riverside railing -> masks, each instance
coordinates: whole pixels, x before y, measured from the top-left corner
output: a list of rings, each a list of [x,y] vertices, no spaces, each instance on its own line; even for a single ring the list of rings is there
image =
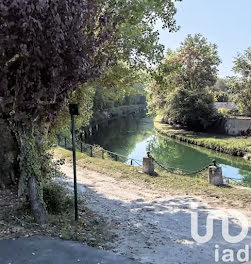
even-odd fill
[[[101,147],[97,145],[92,145],[81,141],[77,141],[76,144],[76,150],[82,153],[85,153],[91,157],[95,157],[104,159],[108,159],[116,161],[125,163],[132,166],[138,167],[142,167],[143,165],[143,161],[132,158],[113,152],[106,150]],[[215,160],[198,170],[194,171],[187,171],[181,170],[177,168],[167,167],[158,162],[154,157],[152,157],[156,166],[161,170],[162,170],[178,175],[189,176],[199,174],[207,171],[209,167],[210,166],[216,163],[216,161]],[[57,135],[58,142],[58,146],[62,147],[68,150],[72,150],[72,144],[71,140],[66,137],[58,136]],[[226,183],[230,182],[234,182],[238,184],[241,184],[241,180],[225,176],[222,177],[225,179]]]
[[[101,147],[97,145],[91,145],[81,141],[77,141],[76,144],[76,150],[82,153],[84,153],[90,156],[91,157],[95,157],[104,159],[108,159],[121,162],[128,164],[132,166],[143,166],[142,161],[122,155],[111,151],[106,150]],[[58,146],[62,147],[68,150],[72,150],[72,142],[67,137],[57,136],[58,144]]]
[[[182,171],[176,168],[168,167],[164,166],[157,161],[152,157],[154,161],[155,165],[157,165],[160,169],[177,175],[190,176],[202,173],[204,172],[205,173],[209,168],[209,167],[213,165],[216,166],[216,160],[213,160],[212,162],[198,170],[194,171],[186,171],[182,170]],[[225,181],[225,183],[233,182],[239,185],[243,185],[242,184],[240,179],[236,179],[231,177],[223,176],[223,178]]]

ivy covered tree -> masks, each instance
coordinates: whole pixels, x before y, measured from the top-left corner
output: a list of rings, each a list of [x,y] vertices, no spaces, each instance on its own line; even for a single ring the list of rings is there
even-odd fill
[[[70,95],[79,84],[84,84],[89,80],[98,76],[110,65],[114,64],[118,59],[125,58],[133,65],[137,65],[146,60],[154,62],[161,54],[162,48],[157,42],[157,33],[153,28],[153,24],[159,17],[170,30],[175,30],[176,26],[173,17],[176,11],[172,0],[129,1],[119,0],[115,1],[87,0],[2,0],[0,6],[0,131],[3,135],[0,140],[1,149],[0,154],[0,185],[3,189],[11,184],[18,185],[18,196],[28,195],[36,222],[43,223],[47,221],[46,210],[42,195],[42,187],[43,179],[48,171],[46,150],[48,129],[55,121],[60,111],[65,105]]]
[[[206,38],[199,34],[193,36],[188,36],[177,51],[173,51],[169,50],[165,59],[162,64],[153,75],[155,81],[149,89],[149,103],[152,110],[162,113],[164,120],[194,129],[204,129],[208,127],[215,116],[216,112],[214,108],[214,102],[213,98],[209,93],[207,88],[214,85],[217,79],[217,67],[220,62],[217,52],[217,46],[207,42]]]
[[[111,59],[100,51],[112,34],[112,29],[115,25],[109,26],[112,15],[104,17],[101,15],[99,20],[100,36],[95,35],[88,28],[94,27],[92,19],[96,14],[98,6],[92,1],[69,0],[55,1],[43,1],[3,0],[0,5],[0,94],[1,108],[0,112],[1,124],[1,130],[5,131],[6,141],[1,142],[1,146],[7,145],[1,156],[1,186],[18,181],[18,196],[28,194],[36,222],[46,223],[46,212],[41,193],[41,180],[47,170],[44,168],[46,158],[44,154],[46,138],[49,126],[55,119],[59,110],[65,105],[66,100],[79,82],[84,82],[93,77],[99,75],[104,65]],[[10,145],[13,150],[10,156]]]

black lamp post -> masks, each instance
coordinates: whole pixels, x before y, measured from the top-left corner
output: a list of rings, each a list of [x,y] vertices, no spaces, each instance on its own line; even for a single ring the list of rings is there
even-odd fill
[[[75,210],[75,221],[78,221],[78,208],[77,189],[77,181],[76,162],[76,147],[75,128],[75,116],[79,115],[79,105],[77,104],[70,104],[69,107],[69,109],[71,117],[71,121],[72,127],[71,125],[72,139],[72,144],[73,160],[73,164],[74,182],[74,192]]]

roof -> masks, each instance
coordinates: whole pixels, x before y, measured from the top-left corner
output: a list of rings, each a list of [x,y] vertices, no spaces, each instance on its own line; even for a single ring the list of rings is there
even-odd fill
[[[234,103],[232,102],[215,102],[215,105],[216,109],[225,108],[225,109],[234,110],[238,110],[238,106]]]

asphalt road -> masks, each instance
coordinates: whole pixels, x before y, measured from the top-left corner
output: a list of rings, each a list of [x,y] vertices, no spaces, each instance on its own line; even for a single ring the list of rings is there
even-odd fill
[[[77,242],[67,241],[61,240],[57,238],[45,237],[41,237],[37,236],[35,237],[20,238],[15,240],[4,240],[0,241],[0,263],[3,264],[79,264],[137,264],[134,261],[126,259],[111,252],[96,249]]]

